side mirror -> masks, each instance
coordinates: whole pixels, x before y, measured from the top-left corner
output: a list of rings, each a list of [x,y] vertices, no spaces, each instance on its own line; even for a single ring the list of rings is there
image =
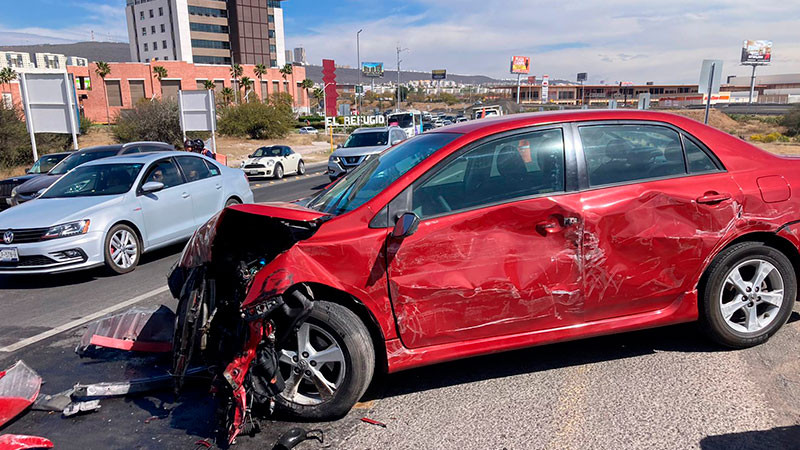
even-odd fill
[[[28,168],[26,168],[25,171],[27,174],[31,174],[32,167]]]
[[[338,148],[342,148],[342,144],[337,144],[337,148],[336,146],[337,150]]]
[[[146,193],[151,193],[159,191],[163,189],[164,188],[164,184],[160,182],[150,181],[141,186],[142,191]]]
[[[420,220],[416,214],[412,212],[406,212],[399,217],[396,222],[393,230],[391,236],[395,238],[405,238],[415,233],[418,227]]]
[[[402,142],[402,139],[397,139],[391,142],[392,147],[393,146],[398,144]]]

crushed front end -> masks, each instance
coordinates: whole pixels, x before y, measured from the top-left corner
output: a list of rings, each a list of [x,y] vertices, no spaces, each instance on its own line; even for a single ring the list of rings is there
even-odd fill
[[[274,398],[283,391],[284,381],[278,367],[278,350],[288,337],[292,336],[311,312],[313,294],[307,286],[299,284],[278,292],[262,289],[255,301],[243,306],[256,274],[278,255],[294,246],[297,242],[311,237],[330,216],[290,204],[282,205],[241,205],[223,210],[197,230],[170,274],[168,282],[172,294],[178,301],[173,339],[173,374],[177,391],[182,388],[188,367],[199,364],[210,366],[214,379],[212,390],[217,399],[218,441],[225,445],[232,444],[239,434],[252,434],[258,431],[258,425],[254,418],[254,410],[272,412]]]

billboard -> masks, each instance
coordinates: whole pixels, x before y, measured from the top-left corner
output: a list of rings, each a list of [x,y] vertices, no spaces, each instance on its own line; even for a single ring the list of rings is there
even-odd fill
[[[583,72],[584,73],[578,73],[577,76],[577,81],[580,82],[585,82],[587,79],[587,73]]]
[[[772,45],[772,41],[764,40],[745,40],[743,43],[741,58],[741,63],[748,64],[761,63],[765,64],[771,62]]]
[[[523,56],[512,56],[510,72],[513,74],[528,74],[530,71],[530,58]]]
[[[324,59],[322,60],[323,66],[323,77],[324,95],[325,115],[328,116],[336,117],[338,112],[337,107],[338,96],[336,78],[336,68],[334,60]]]
[[[535,84],[536,78],[536,76],[530,76],[527,78],[528,84],[534,85]]]
[[[446,79],[446,69],[435,69],[437,70],[432,70],[431,75],[432,80],[442,80]]]
[[[362,62],[362,75],[366,77],[383,77],[384,75],[383,62]]]
[[[541,86],[541,102],[546,103],[548,102],[549,90],[549,75],[545,75],[542,77]]]

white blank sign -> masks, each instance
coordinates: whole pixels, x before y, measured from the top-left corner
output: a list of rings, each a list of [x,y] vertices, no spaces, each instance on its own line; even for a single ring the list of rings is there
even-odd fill
[[[32,127],[34,133],[46,132],[57,133],[72,133],[75,126],[73,89],[69,80],[63,73],[26,73],[21,78],[23,85],[23,99],[26,110],[26,117],[28,122]]]
[[[216,127],[216,116],[214,96],[213,90],[207,90],[185,91],[179,91],[182,126],[184,131],[215,131]]]

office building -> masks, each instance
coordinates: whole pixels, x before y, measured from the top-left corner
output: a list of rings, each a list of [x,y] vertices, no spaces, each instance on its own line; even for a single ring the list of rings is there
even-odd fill
[[[174,60],[203,64],[262,64],[272,67],[282,66],[285,62],[282,0],[230,0],[226,1],[212,0],[127,0],[126,15],[132,60],[139,62]]]

